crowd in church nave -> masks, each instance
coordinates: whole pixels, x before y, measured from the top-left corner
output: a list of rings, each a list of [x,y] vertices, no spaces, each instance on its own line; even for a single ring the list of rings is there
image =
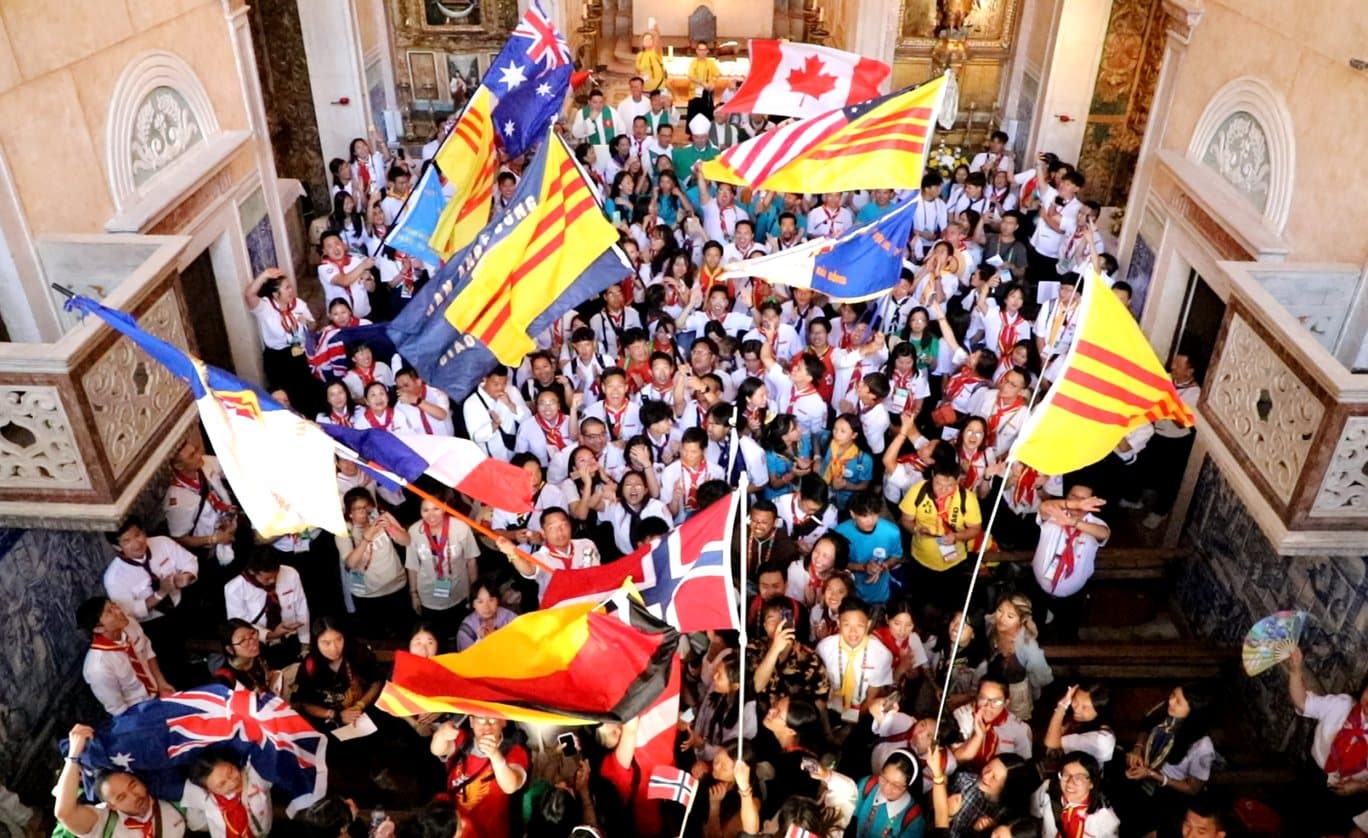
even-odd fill
[[[1071,474],[1042,474],[1006,457],[1036,398],[1055,380],[1078,325],[1081,275],[1093,270],[1123,302],[1131,296],[1096,226],[1100,207],[1080,198],[1084,174],[1050,154],[1019,161],[996,131],[969,164],[947,174],[928,169],[919,189],[784,195],[708,182],[699,164],[772,126],[763,117],[726,118],[705,101],[681,118],[648,58],[618,103],[595,89],[557,125],[591,175],[633,272],[548,327],[519,365],[491,367],[468,397],[451,399],[384,341],[348,341],[346,329],[393,320],[439,268],[385,246],[385,237],[440,136],[415,161],[361,138],[330,164],[333,200],[314,275],[265,270],[242,298],[259,328],[268,387],[280,401],[320,423],[466,438],[532,476],[535,507],[523,515],[440,494],[495,535],[482,534],[435,503],[380,484],[350,461],[337,460],[337,483],[348,532],[257,538],[217,465],[196,437],[177,449],[159,523],[129,519],[113,533],[103,595],[71,606],[90,643],[82,674],[109,715],[203,682],[281,694],[317,729],[331,734],[368,718],[372,734],[328,741],[329,796],[287,822],[272,810],[269,782],[228,754],[207,753],[189,774],[181,800],[153,800],[133,770],[100,777],[98,806],[80,802],[76,769],[63,770],[55,814],[75,836],[238,836],[364,834],[370,807],[408,810],[401,824],[378,818],[370,835],[551,836],[1057,836],[1225,835],[1232,816],[1205,787],[1219,763],[1209,732],[1221,704],[1207,684],[1175,684],[1133,740],[1122,741],[1109,723],[1116,685],[1056,681],[1043,648],[1078,637],[1088,579],[1115,526],[1130,513],[1151,530],[1167,519],[1194,435],[1167,419],[1132,430],[1099,464]],[[535,609],[555,572],[612,563],[744,484],[749,524],[734,553],[747,632],[699,632],[680,639],[684,668],[672,761],[700,782],[689,811],[651,798],[638,735],[647,718],[568,729],[432,714],[399,719],[375,708],[386,673],[375,651],[402,648],[422,657],[468,649]],[[721,278],[724,266],[822,236],[835,237],[915,200],[915,222],[898,283],[880,299],[846,303],[773,281]],[[1307,691],[1298,654],[1288,668],[1290,704],[1319,725],[1313,755],[1331,781],[1316,792],[1327,820],[1368,829],[1368,749],[1364,737],[1368,693],[1323,696]],[[991,514],[996,549],[1035,551],[1027,573],[1006,563],[984,573],[966,610],[963,601]],[[1170,365],[1182,401],[1196,405],[1201,372],[1181,349]],[[493,203],[509,202],[527,159],[501,159]],[[82,724],[70,732],[75,756],[94,734]],[[191,640],[213,638],[207,660]],[[713,82],[703,53],[699,81]]]

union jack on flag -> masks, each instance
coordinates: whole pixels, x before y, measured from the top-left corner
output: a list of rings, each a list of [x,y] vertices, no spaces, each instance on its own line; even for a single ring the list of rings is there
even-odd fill
[[[545,65],[548,69],[571,64],[573,59],[567,44],[538,3],[533,2],[519,24],[511,34],[513,38],[522,38],[532,41],[531,46],[526,49],[528,57],[534,61]]]
[[[647,793],[648,799],[661,799],[670,800],[687,807],[692,799],[697,789],[697,781],[688,773],[672,766],[662,765],[653,769],[649,779]]]
[[[90,777],[103,768],[134,771],[157,799],[179,800],[184,787],[184,769],[207,749],[230,753],[243,762],[249,762],[256,772],[289,798],[287,812],[291,815],[323,797],[327,789],[326,738],[278,696],[231,689],[220,685],[209,685],[138,704],[99,729],[80,760]]]

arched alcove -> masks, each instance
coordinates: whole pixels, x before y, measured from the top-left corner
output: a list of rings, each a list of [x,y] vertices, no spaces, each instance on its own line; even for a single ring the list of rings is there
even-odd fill
[[[1246,76],[1231,81],[1219,90],[1208,104],[1194,131],[1187,155],[1190,160],[1215,172],[1243,199],[1259,212],[1276,234],[1284,232],[1290,210],[1295,176],[1295,139],[1290,111],[1281,96],[1261,79]]]

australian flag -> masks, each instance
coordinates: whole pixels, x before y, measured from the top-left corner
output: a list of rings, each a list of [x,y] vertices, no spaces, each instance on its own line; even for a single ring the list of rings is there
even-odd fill
[[[98,732],[79,759],[89,781],[96,771],[114,769],[131,772],[144,781],[155,798],[173,802],[182,798],[186,768],[208,749],[227,752],[250,764],[260,776],[289,798],[287,813],[291,816],[324,796],[327,790],[326,739],[280,697],[210,685],[141,703],[113,719]]]
[[[517,157],[543,137],[552,120],[561,109],[568,91],[573,59],[565,40],[537,3],[533,0],[523,18],[491,65],[482,82],[498,98],[492,114],[495,129],[506,154]]]
[[[608,597],[630,579],[650,613],[684,632],[739,628],[736,592],[731,573],[732,522],[737,510],[738,493],[734,492],[696,514],[666,536],[642,546],[636,552],[610,564],[578,570],[565,570],[554,573],[541,600],[542,607]]]

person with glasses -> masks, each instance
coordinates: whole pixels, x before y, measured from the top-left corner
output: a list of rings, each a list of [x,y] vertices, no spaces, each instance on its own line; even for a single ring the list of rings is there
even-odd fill
[[[959,763],[972,769],[984,766],[995,757],[1005,754],[1016,754],[1026,761],[1032,758],[1031,730],[1027,725],[1013,714],[1007,705],[1006,686],[999,682],[985,679],[980,684],[975,702],[958,708],[953,715],[963,738],[962,743],[953,749],[953,754]]]
[[[225,621],[220,625],[218,634],[225,660],[224,664],[212,673],[213,681],[231,689],[248,689],[259,692],[272,690],[270,673],[261,655],[261,638],[256,626],[244,619],[236,618]]]
[[[1060,771],[1041,785],[1031,800],[1031,814],[1040,819],[1042,838],[1082,838],[1117,838],[1120,822],[1102,792],[1102,770],[1097,760],[1089,754],[1082,752],[1072,752],[1065,756]]]
[[[859,786],[859,794],[851,824],[855,838],[921,838],[926,828],[926,822],[920,806],[909,792],[909,786],[918,780],[918,762],[905,751],[898,750],[892,753],[884,762],[881,772],[863,779]]]

